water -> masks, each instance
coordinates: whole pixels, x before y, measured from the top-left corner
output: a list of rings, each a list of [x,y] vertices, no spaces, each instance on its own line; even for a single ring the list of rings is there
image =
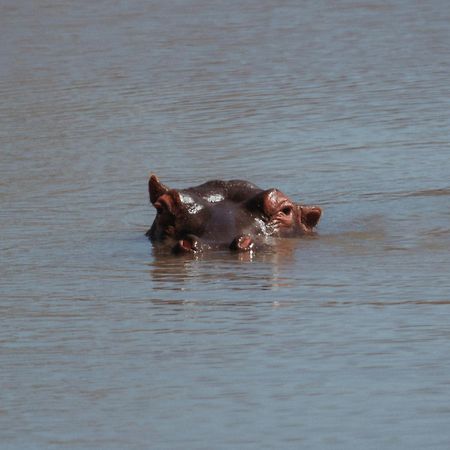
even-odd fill
[[[450,58],[450,4],[445,1],[246,1],[215,0],[92,2],[4,0],[0,6],[0,201],[0,321],[0,440],[2,449],[154,448],[159,449],[263,448],[344,449],[447,449],[450,442],[450,279],[450,147]],[[244,178],[266,188],[276,186],[297,200],[321,205],[325,210],[317,238],[282,242],[275,252],[241,257],[223,252],[195,259],[155,255],[144,234],[155,216],[148,203],[146,183],[150,170],[172,187],[187,187],[214,178]]]

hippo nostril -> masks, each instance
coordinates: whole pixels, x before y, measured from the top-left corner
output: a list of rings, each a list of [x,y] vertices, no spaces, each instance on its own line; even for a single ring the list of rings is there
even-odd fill
[[[178,241],[173,249],[174,254],[175,253],[193,253],[195,254],[201,252],[202,250],[200,243],[195,237],[188,236]]]
[[[181,240],[179,242],[181,248],[187,250],[193,250],[194,248],[193,244],[189,241],[185,239]]]
[[[230,249],[240,251],[249,251],[253,250],[254,246],[254,242],[251,236],[247,235],[243,235],[238,237],[234,239],[230,246]]]

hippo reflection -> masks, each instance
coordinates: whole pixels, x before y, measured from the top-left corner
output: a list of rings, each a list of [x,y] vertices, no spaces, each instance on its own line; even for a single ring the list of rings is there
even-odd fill
[[[207,249],[222,249],[227,248],[237,251],[249,251],[268,243],[269,237],[296,237],[313,233],[322,213],[321,207],[295,204],[288,196],[276,189],[264,190],[247,181],[237,180],[226,181],[212,180],[198,186],[180,190],[171,189],[160,182],[156,176],[152,175],[149,181],[149,192],[150,200],[158,213],[147,235],[153,243],[170,247],[176,253],[197,253]]]

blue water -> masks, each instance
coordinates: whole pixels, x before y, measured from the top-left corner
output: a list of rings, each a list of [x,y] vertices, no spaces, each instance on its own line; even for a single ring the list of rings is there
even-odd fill
[[[0,6],[0,264],[0,447],[6,449],[230,449],[290,448],[315,449],[448,449],[450,441],[450,250],[450,59],[450,3],[443,1],[329,2],[189,0],[74,3],[50,0],[37,3],[5,0]],[[323,206],[324,213],[315,238],[281,241],[274,251],[241,256],[222,251],[196,258],[155,254],[144,234],[155,216],[147,197],[148,173],[155,172],[165,184],[175,188],[197,185],[211,178],[246,179],[264,188],[277,187],[299,202]]]

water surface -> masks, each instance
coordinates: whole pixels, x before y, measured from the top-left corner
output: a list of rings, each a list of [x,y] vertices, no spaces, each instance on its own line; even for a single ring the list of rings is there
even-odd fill
[[[0,320],[0,440],[4,449],[164,448],[447,449],[450,441],[450,279],[450,147],[450,94],[449,81],[450,3],[440,0],[419,3],[411,1],[230,1],[218,0],[91,2],[5,0],[0,7],[2,38],[0,45]],[[278,187],[298,201],[322,205],[324,212],[317,238],[283,241],[275,251],[241,257],[220,252],[196,259],[155,254],[144,234],[155,216],[148,203],[147,178],[151,170],[171,187],[187,187],[214,178],[249,180],[265,188]]]

